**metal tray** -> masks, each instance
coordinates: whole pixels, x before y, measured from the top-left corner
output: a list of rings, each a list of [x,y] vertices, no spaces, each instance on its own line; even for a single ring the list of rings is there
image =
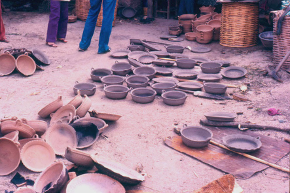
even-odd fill
[[[252,152],[257,150],[261,148],[262,144],[259,138],[255,138],[251,136],[247,135],[239,134],[233,134],[235,135],[230,135],[223,137],[223,144],[230,149],[234,150],[234,151],[247,153],[248,152]]]

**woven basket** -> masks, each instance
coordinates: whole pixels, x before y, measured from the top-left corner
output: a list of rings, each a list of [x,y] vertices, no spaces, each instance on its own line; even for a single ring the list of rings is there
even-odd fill
[[[100,27],[101,25],[102,27],[103,13],[103,6],[101,6],[101,9],[99,14],[98,17],[96,25]],[[116,1],[116,5],[114,13],[114,18],[112,26],[115,26],[115,21],[117,13],[118,4],[118,0]]]
[[[277,66],[279,63],[290,49],[290,16],[285,15],[282,25],[282,30],[280,35],[275,35],[275,34],[277,30],[277,23],[280,16],[282,15],[283,11],[284,10],[278,11],[274,12],[275,15],[274,20],[274,27],[273,32],[274,36],[273,41],[273,50],[274,62]],[[283,65],[283,67],[288,68],[290,68],[290,59],[288,59]]]
[[[231,47],[248,47],[253,46],[257,44],[258,34],[258,20],[259,10],[258,3],[240,3],[235,2],[231,3],[223,3],[222,8],[222,19],[220,35],[220,44],[224,46]]]

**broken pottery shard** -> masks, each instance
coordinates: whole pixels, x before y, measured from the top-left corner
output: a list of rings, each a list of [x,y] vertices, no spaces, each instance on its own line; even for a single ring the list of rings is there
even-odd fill
[[[233,99],[239,101],[249,101],[249,99],[243,95],[236,93],[233,94]]]

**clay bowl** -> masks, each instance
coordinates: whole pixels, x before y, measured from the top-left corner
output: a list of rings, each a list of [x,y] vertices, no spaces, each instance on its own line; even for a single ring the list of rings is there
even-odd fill
[[[36,132],[35,131],[33,128],[26,124],[21,121],[22,120],[16,119],[18,120],[6,120],[1,123],[1,133],[4,134],[4,135],[14,131],[19,131],[19,137],[22,138],[30,138],[34,136]]]
[[[21,118],[22,123],[26,124],[33,128],[35,130],[36,134],[40,135],[40,136],[44,134],[46,131],[48,127],[48,125],[46,121],[38,120],[27,120],[23,118],[22,120]]]
[[[157,75],[170,76],[173,74],[173,71],[170,69],[163,66],[164,67],[155,67],[156,73]]]
[[[173,61],[161,60],[157,59],[157,60],[152,61],[152,65],[153,64],[158,66],[171,67],[176,63]]]
[[[168,82],[164,82],[162,83],[156,83],[151,85],[151,86],[157,93],[157,94],[161,95],[163,92],[173,90],[175,89],[176,85],[175,83]]]
[[[156,92],[155,90],[147,88],[136,88],[131,91],[131,95],[132,99],[134,102],[143,104],[153,102],[157,93]]]
[[[31,138],[27,138],[21,139],[18,141],[20,145],[19,149],[20,147],[20,151],[21,150],[25,144],[31,141],[38,140],[43,140],[43,139],[38,137],[38,135],[36,135]]]
[[[108,126],[105,121],[99,118],[91,117],[83,117],[85,118],[80,118],[75,120],[74,123],[80,122],[81,121],[85,121],[90,122],[96,125],[99,131],[102,132],[102,130],[103,130],[108,127]]]
[[[130,51],[144,51],[145,49],[146,48],[142,45],[129,45],[128,48]]]
[[[185,38],[190,41],[195,41],[196,39],[196,32],[187,32],[189,33],[185,33]]]
[[[152,52],[148,52],[155,55],[158,57],[165,58],[169,56],[169,53],[164,51],[150,51]]]
[[[181,26],[186,25],[191,25],[192,21],[193,20],[182,20],[178,19],[180,20],[178,21]]]
[[[21,160],[24,166],[28,169],[35,172],[40,172],[46,169],[49,165],[53,163],[55,159],[55,154],[53,148],[47,143],[42,140],[33,140],[29,142],[28,142],[22,147],[21,152]]]
[[[180,30],[180,26],[169,26],[169,28],[168,29],[172,31],[176,31]]]
[[[106,121],[116,121],[120,119],[121,117],[121,115],[114,114],[110,113],[105,113],[97,112],[94,110],[90,111],[89,112],[91,117],[94,117],[105,120]]]
[[[92,102],[88,96],[86,94],[83,99],[83,101],[81,105],[77,108],[76,113],[77,116],[82,118],[83,117],[86,115],[92,104]]]
[[[215,62],[204,62],[203,64],[202,62],[200,66],[203,73],[215,74],[220,72],[222,65],[221,63]]]
[[[69,179],[67,171],[65,165],[61,162],[55,162],[46,168],[38,177],[35,182],[34,187],[33,187],[36,192],[49,193],[55,192],[59,192],[65,184]]]
[[[199,72],[193,71],[182,71],[174,73],[174,75],[176,78],[187,79],[195,79],[197,77],[198,73]]]
[[[184,128],[183,128],[180,133],[181,133],[182,142],[187,146],[195,148],[199,148],[204,147],[208,145],[213,135],[211,131],[208,129],[203,127],[193,126],[189,126]]]
[[[96,90],[96,85],[92,83],[78,83],[76,80],[76,83],[73,88],[73,90],[76,96],[78,94],[78,90],[79,90],[81,95],[84,96],[84,95],[91,96],[95,94]]]
[[[131,72],[132,70],[132,68],[130,64],[126,62],[120,62],[116,61],[116,63],[112,66],[111,70],[113,71],[113,74],[117,75],[124,76]]]
[[[133,70],[133,72],[135,75],[145,76],[149,78],[150,79],[151,79],[155,76],[156,72],[154,68],[152,67],[147,66],[144,66],[136,68]]]
[[[184,47],[183,46],[169,45],[171,46],[167,46],[166,49],[168,53],[183,53],[184,49]]]
[[[206,24],[210,25],[215,29],[217,29],[221,27],[221,21],[217,19],[213,19],[215,20],[211,20]]]
[[[16,143],[18,142],[19,136],[19,131],[17,130],[15,131],[13,131],[3,136],[5,138],[7,138],[11,140]]]
[[[146,54],[140,55],[137,60],[141,63],[145,64],[149,64],[153,62],[151,61],[157,60],[155,59],[159,59],[158,58],[155,54],[147,53]]]
[[[60,108],[54,113],[51,114],[51,116],[50,125],[51,125],[55,124],[59,122],[60,123],[70,123],[72,121],[76,114],[76,111],[74,106],[69,104]]]
[[[79,89],[77,92],[78,94],[67,104],[72,105],[76,108],[78,108],[82,103],[83,99],[81,95]]]
[[[14,193],[37,193],[32,189],[34,188],[26,187],[20,187],[22,188],[18,188]]]
[[[66,148],[69,147],[76,148],[78,143],[75,129],[71,126],[67,124],[62,123],[58,123],[50,127],[45,135],[46,142],[52,147],[55,153],[55,154],[59,155],[64,156]]]
[[[124,193],[126,192],[124,187],[116,180],[106,175],[97,173],[88,173],[79,176],[70,181],[66,189],[66,193],[77,193],[84,192],[84,189],[86,193],[95,193],[99,192],[99,193],[103,192],[112,193]]]
[[[143,66],[143,64],[136,60],[131,58],[128,58],[128,61],[132,66],[137,67]]]
[[[213,94],[224,94],[226,92],[227,88],[227,86],[223,84],[217,83],[204,83],[204,88],[205,92]]]
[[[204,20],[208,21],[211,20],[212,15],[210,14],[206,14],[204,15],[203,15],[196,19],[197,20]]]
[[[212,19],[216,19],[221,20],[222,18],[222,14],[217,14],[213,16]]]
[[[130,89],[128,87],[121,85],[108,85],[110,86],[105,86],[104,89],[105,94],[107,98],[112,99],[122,99],[126,98],[127,95]]]
[[[185,92],[179,91],[168,91],[163,93],[162,93],[161,97],[162,97],[164,103],[171,106],[176,106],[184,104],[185,101],[187,97],[187,94]]]
[[[192,59],[188,59],[182,58],[181,59],[177,59],[176,61],[177,67],[184,69],[190,69],[194,68],[195,64],[196,66],[196,61]]]
[[[196,41],[199,43],[206,44],[212,41],[213,37],[213,32],[214,28],[212,26],[208,25],[200,25],[196,27],[197,34]]]
[[[181,20],[192,20],[196,19],[196,14],[183,14],[179,16],[178,19]]]
[[[43,118],[49,117],[48,116],[52,113],[53,113],[59,109],[59,108],[63,106],[62,96],[59,96],[56,100],[50,103],[41,109],[38,113],[39,116]]]
[[[91,157],[90,154],[86,153],[86,152],[75,149],[73,149],[69,147],[67,147],[65,154],[65,158],[69,161],[75,164],[76,165],[88,168],[92,168],[94,166],[94,162]]]
[[[0,76],[8,75],[12,73],[14,70],[16,66],[16,62],[14,57],[10,54],[6,53],[0,55]]]
[[[18,166],[20,162],[20,151],[18,145],[11,140],[6,138],[0,138],[0,176],[7,175],[14,171]]]
[[[113,72],[109,69],[103,68],[98,68],[96,69],[92,68],[91,71],[91,79],[94,81],[100,82],[101,80],[100,78],[105,76],[112,75]]]
[[[230,149],[231,149],[237,152],[247,153],[255,151],[261,148],[262,144],[258,136],[256,138],[249,135],[237,134],[231,134],[233,135],[228,135],[222,138],[223,142],[224,145]]]
[[[203,85],[197,82],[180,82],[179,84],[178,82],[178,87],[182,89],[196,91],[201,90],[203,87]]]
[[[122,85],[125,80],[125,78],[121,76],[113,75],[107,75],[109,76],[102,77],[101,80],[102,83],[108,85]]]
[[[21,55],[17,57],[16,63],[16,67],[19,72],[25,76],[29,76],[33,74],[35,72],[36,68],[36,64],[32,58],[30,56],[26,55]]]
[[[136,60],[140,57],[138,56],[140,56],[147,53],[148,52],[142,51],[131,51],[133,52],[129,52],[128,57],[129,58]]]
[[[127,86],[134,89],[134,88],[145,87],[148,85],[149,79],[148,77],[139,75],[133,75],[126,78],[126,80]]]

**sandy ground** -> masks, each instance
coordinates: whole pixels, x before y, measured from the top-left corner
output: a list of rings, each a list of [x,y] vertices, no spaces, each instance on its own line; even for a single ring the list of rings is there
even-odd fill
[[[272,52],[260,46],[243,49],[223,47],[216,42],[209,45],[212,49],[211,53],[197,54],[185,50],[184,55],[206,57],[212,60],[217,59],[225,59],[230,61],[232,65],[245,67],[248,71],[247,77],[239,80],[223,80],[221,82],[238,85],[245,83],[251,83],[246,95],[252,101],[238,102],[234,100],[223,102],[199,98],[189,95],[185,104],[181,106],[171,107],[164,104],[158,96],[153,103],[144,105],[133,103],[129,94],[125,100],[111,100],[105,97],[101,83],[96,83],[97,89],[95,96],[90,97],[93,103],[91,108],[101,112],[115,113],[122,115],[121,119],[109,127],[104,133],[107,139],[101,137],[94,145],[84,151],[91,153],[98,153],[120,162],[131,168],[142,165],[147,175],[146,180],[134,188],[150,192],[191,192],[224,175],[224,173],[195,159],[182,154],[167,147],[163,144],[163,139],[169,136],[174,136],[173,127],[174,123],[192,125],[198,125],[204,113],[217,110],[244,113],[237,117],[237,121],[249,121],[261,124],[286,128],[289,127],[290,113],[289,109],[290,103],[290,77],[287,73],[283,73],[284,83],[279,83],[268,77],[264,77],[262,72],[268,64],[272,64]],[[67,44],[59,43],[57,48],[52,48],[45,45],[45,41],[48,18],[48,14],[17,12],[7,12],[3,14],[9,44],[0,43],[0,48],[38,48],[47,54],[52,61],[52,65],[45,67],[45,71],[37,71],[33,76],[25,77],[16,72],[9,76],[1,77],[0,86],[0,116],[15,116],[32,120],[39,119],[37,114],[40,109],[61,95],[65,104],[74,97],[73,88],[75,81],[84,82],[92,82],[90,75],[91,68],[110,67],[114,64],[116,59],[109,58],[109,54],[101,55],[97,54],[98,37],[100,28],[96,28],[92,43],[88,50],[83,53],[77,51],[83,28],[85,22],[79,21],[68,25]],[[167,34],[168,26],[177,24],[177,20],[156,19],[153,23],[144,25],[140,24],[136,21],[130,21],[118,20],[112,32],[110,43],[111,50],[125,49],[129,44],[129,38],[137,38],[155,41],[161,41],[158,36]],[[269,168],[246,180],[238,180],[238,184],[243,188],[245,193],[284,193],[289,192],[289,178],[288,174]],[[31,172],[21,165],[17,170],[8,176],[0,177],[0,193],[6,189],[15,191],[15,186],[9,182],[16,172],[20,172],[24,176],[35,180],[39,174]],[[254,131],[260,134],[269,136],[279,140],[290,138],[288,134],[272,131]],[[267,114],[267,109],[272,107],[279,109],[282,114],[272,117]],[[284,167],[289,167],[289,154],[277,163]],[[175,45],[198,46],[196,42],[183,41]],[[228,89],[228,93],[239,92],[239,89]],[[62,158],[57,158],[68,164],[70,163]],[[121,59],[117,61],[127,61]]]

